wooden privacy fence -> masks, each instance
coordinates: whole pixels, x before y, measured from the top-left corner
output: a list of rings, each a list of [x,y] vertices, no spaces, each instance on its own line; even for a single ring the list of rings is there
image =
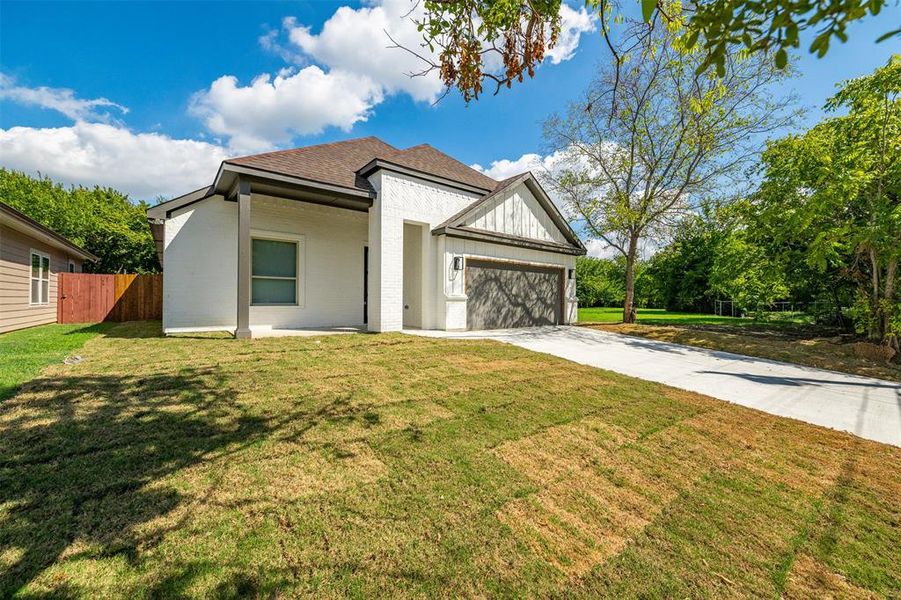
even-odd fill
[[[111,274],[59,273],[58,289],[57,318],[59,323],[85,323],[109,321],[158,320],[162,318],[162,275],[157,274],[145,275]]]

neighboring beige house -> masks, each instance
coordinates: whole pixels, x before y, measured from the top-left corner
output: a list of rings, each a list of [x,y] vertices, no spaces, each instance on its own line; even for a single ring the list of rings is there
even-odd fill
[[[4,203],[0,202],[0,333],[57,321],[57,281],[59,272],[81,272],[84,260],[98,260],[93,254],[82,249],[65,238]]]

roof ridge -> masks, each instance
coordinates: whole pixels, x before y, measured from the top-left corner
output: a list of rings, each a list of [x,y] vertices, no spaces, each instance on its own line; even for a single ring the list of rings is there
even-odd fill
[[[319,148],[367,140],[373,140],[385,145],[394,150],[399,151],[395,147],[374,135],[366,136],[317,144],[264,152],[227,158],[222,162],[229,162],[235,160],[250,158],[266,157],[316,148]]]
[[[498,186],[491,193],[505,187],[515,180],[527,175],[534,177],[534,175],[531,170],[527,170],[514,175],[513,175],[502,180],[498,180]]]
[[[401,156],[408,152],[419,149],[429,149],[441,155],[447,159],[468,170],[478,174],[492,181],[496,182],[497,180],[461,161],[453,156],[430,144],[426,143],[422,143],[394,153],[395,156]]]
[[[248,166],[277,173],[283,173],[324,182],[371,191],[371,183],[360,179],[360,171],[374,160],[428,174],[473,187],[482,193],[494,190],[498,181],[427,143],[420,144],[401,150],[374,136],[333,142],[226,159],[223,164]]]

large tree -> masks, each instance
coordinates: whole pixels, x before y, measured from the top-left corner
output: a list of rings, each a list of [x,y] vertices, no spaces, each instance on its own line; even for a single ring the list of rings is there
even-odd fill
[[[759,191],[752,198],[752,216],[759,230],[772,240],[774,252],[784,252],[787,259],[797,257],[816,270],[833,286],[848,280],[857,287],[858,297],[854,309],[855,326],[875,340],[884,340],[898,348],[901,334],[901,305],[899,301],[898,266],[901,259],[901,56],[894,56],[887,64],[868,76],[846,82],[827,104],[829,110],[846,114],[827,119],[802,135],[792,135],[771,144],[763,155],[763,181]]]
[[[816,30],[808,49],[820,57],[826,54],[833,39],[847,41],[847,26],[853,22],[880,14],[888,0],[700,0],[681,3],[664,0],[586,0],[586,5],[597,13],[601,22],[601,33],[609,49],[621,59],[629,52],[630,39],[623,43],[615,24],[639,5],[647,25],[670,24],[687,20],[684,32],[686,45],[699,48],[702,57],[696,67],[703,70],[712,68],[725,75],[729,55],[739,48],[768,55],[780,69],[787,64],[787,50],[800,47],[801,33]],[[534,74],[546,51],[555,45],[559,31],[561,0],[424,0],[425,15],[419,23],[425,44],[438,58],[427,67],[437,69],[448,88],[456,87],[467,101],[480,95],[486,79],[494,92]],[[880,41],[901,35],[898,23],[887,23]]]
[[[636,46],[630,59],[621,65],[614,56],[578,102],[573,103],[565,115],[552,117],[545,123],[545,136],[551,149],[564,157],[560,169],[551,174],[547,182],[562,200],[573,218],[581,223],[586,234],[601,240],[626,259],[624,321],[632,322],[636,262],[641,245],[647,241],[661,243],[677,220],[698,206],[699,201],[735,184],[734,179],[757,153],[763,135],[786,123],[785,110],[789,100],[773,100],[771,86],[783,76],[760,56],[728,56],[724,76],[697,70],[704,57],[682,45],[678,27],[657,27],[645,35],[642,24],[634,24]]]
[[[146,217],[147,204],[143,202],[132,203],[126,195],[111,188],[72,186],[67,188],[44,177],[34,177],[21,172],[0,168],[0,200],[8,204],[98,256],[100,261],[84,263],[87,271],[102,273],[137,273],[159,271],[159,264]]]

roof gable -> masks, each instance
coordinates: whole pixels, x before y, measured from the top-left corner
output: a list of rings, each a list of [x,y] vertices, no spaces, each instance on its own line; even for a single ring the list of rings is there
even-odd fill
[[[479,231],[535,241],[546,244],[567,246],[584,252],[584,247],[578,237],[531,173],[527,172],[498,183],[495,189],[435,228],[436,232],[462,228],[469,231]]]
[[[510,185],[506,185],[482,200],[477,207],[461,220],[460,226],[470,227],[481,230],[489,231],[549,242],[567,243],[567,238],[523,181],[518,181]]]

